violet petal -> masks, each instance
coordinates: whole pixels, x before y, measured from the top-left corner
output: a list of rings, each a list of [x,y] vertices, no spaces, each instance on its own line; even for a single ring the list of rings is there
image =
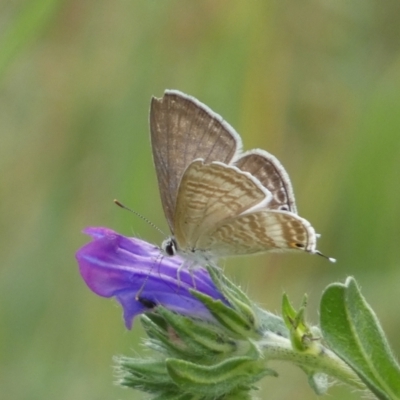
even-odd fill
[[[190,270],[183,268],[179,269],[184,261],[180,256],[169,257],[164,255],[159,248],[139,239],[126,237],[106,228],[96,227],[91,227],[84,230],[84,233],[89,234],[94,240],[84,246],[76,253],[81,275],[88,287],[96,294],[103,297],[115,297],[122,306],[124,311],[124,319],[126,327],[130,329],[135,316],[147,310],[154,305],[161,305],[173,311],[181,314],[213,321],[214,319],[206,307],[197,299],[190,294],[189,289],[193,288],[215,299],[219,299],[228,304],[226,300],[213,283],[207,271],[203,267]]]

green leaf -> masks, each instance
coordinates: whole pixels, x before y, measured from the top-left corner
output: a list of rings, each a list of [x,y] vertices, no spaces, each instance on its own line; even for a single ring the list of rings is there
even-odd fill
[[[193,393],[202,393],[206,396],[219,396],[237,390],[241,390],[245,388],[250,389],[249,385],[251,385],[263,377],[267,375],[277,376],[276,372],[265,367],[261,361],[255,361],[248,357],[235,357],[211,366],[194,364],[183,360],[171,359],[166,359],[167,368],[172,380],[183,390]]]
[[[375,314],[362,295],[354,279],[349,277],[344,284],[333,284],[327,287],[322,297],[320,307],[320,323],[324,338],[333,351],[349,364],[373,393],[380,399],[400,399],[400,369],[394,357],[377,318]]]

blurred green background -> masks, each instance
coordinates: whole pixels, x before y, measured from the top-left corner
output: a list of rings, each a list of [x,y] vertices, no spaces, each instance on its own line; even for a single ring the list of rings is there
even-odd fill
[[[264,148],[279,158],[291,176],[301,217],[307,218],[322,235],[318,249],[339,260],[334,265],[317,256],[290,254],[267,254],[250,258],[230,259],[224,262],[226,273],[245,288],[255,300],[271,311],[279,311],[283,289],[297,303],[306,291],[309,295],[309,321],[318,322],[318,301],[326,284],[354,275],[380,319],[397,356],[400,352],[400,270],[399,266],[400,212],[400,3],[396,0],[380,2],[369,0],[196,1],[19,0],[0,3],[0,361],[0,394],[3,399],[144,399],[140,393],[113,386],[112,356],[145,354],[141,346],[143,332],[137,320],[132,331],[125,331],[120,308],[115,302],[94,296],[85,286],[78,273],[74,252],[90,239],[80,233],[85,226],[104,226],[160,244],[164,238],[146,223],[112,204],[116,197],[167,231],[158,193],[149,140],[148,111],[151,95],[161,96],[166,88],[178,89],[198,98],[224,117],[242,135],[245,149]],[[273,363],[281,377],[263,379],[259,399],[316,399],[300,369],[281,363]],[[333,399],[359,399],[361,395],[336,386],[328,392]]]

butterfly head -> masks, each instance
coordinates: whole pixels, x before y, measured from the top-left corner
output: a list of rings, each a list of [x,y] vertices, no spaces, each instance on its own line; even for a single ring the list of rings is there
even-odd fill
[[[162,250],[164,251],[167,256],[173,256],[177,254],[177,243],[175,238],[174,237],[170,237],[163,241],[163,242],[161,246]]]

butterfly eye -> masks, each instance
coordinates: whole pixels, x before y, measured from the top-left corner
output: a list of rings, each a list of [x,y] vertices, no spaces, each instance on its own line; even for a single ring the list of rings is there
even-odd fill
[[[168,256],[172,256],[176,255],[177,251],[177,246],[176,242],[174,238],[170,238],[166,240],[165,240],[162,245],[162,248]]]
[[[284,206],[280,206],[279,209],[281,211],[289,211],[289,208],[287,206],[283,205]]]
[[[295,247],[302,249],[306,246],[305,245],[301,243],[293,243],[292,246]]]

